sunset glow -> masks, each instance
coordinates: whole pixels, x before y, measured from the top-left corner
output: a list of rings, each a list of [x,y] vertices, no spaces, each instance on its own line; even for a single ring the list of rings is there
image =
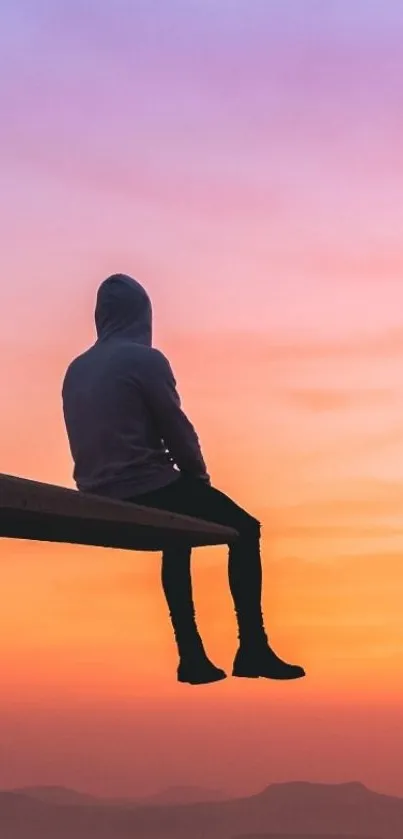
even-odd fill
[[[154,307],[154,342],[171,360],[185,409],[197,429],[212,482],[262,520],[265,606],[268,631],[281,655],[306,667],[304,683],[285,684],[229,679],[221,684],[188,689],[175,682],[176,653],[160,584],[159,556],[76,546],[2,541],[0,788],[45,782],[112,794],[127,794],[184,782],[248,792],[280,779],[360,780],[379,790],[403,795],[401,767],[403,678],[403,385],[403,180],[401,101],[403,8],[398,2],[347,2],[224,0],[102,0],[91,8],[80,2],[5,0],[0,10],[2,231],[0,471],[74,487],[61,407],[61,382],[68,362],[95,340],[93,313],[97,286],[110,272],[123,271],[135,276],[149,291]],[[236,646],[236,626],[227,581],[225,548],[194,551],[195,597],[207,649],[218,664],[230,669]]]

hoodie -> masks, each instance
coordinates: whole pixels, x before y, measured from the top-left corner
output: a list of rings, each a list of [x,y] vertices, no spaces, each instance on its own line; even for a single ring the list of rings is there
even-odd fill
[[[158,489],[175,481],[183,472],[210,482],[195,429],[183,411],[172,368],[164,354],[152,346],[152,306],[148,294],[137,281],[125,275],[117,274],[106,279],[98,289],[95,312],[96,342],[71,362],[67,369],[62,386],[63,413],[71,453],[74,464],[73,478],[79,490],[122,500]]]

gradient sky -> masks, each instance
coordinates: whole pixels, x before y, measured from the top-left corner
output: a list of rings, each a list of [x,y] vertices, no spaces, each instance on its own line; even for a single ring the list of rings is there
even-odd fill
[[[159,582],[159,557],[93,548],[7,541],[2,549],[0,787],[33,783],[65,784],[101,793],[134,794],[177,783],[198,783],[238,792],[251,791],[278,780],[362,780],[375,788],[403,795],[401,770],[403,675],[402,461],[403,261],[403,96],[403,4],[368,0],[181,0],[101,0],[96,4],[75,0],[4,0],[0,8],[1,200],[0,447],[1,471],[73,487],[71,462],[62,420],[60,390],[66,364],[94,340],[93,311],[97,286],[112,271],[130,272],[147,286],[155,307],[155,343],[171,358],[185,409],[197,428],[213,482],[262,519],[265,580],[264,602],[269,632],[279,653],[306,666],[308,679],[292,685],[229,681],[198,690],[175,684],[176,655]],[[194,559],[196,602],[210,655],[229,668],[236,643],[236,629],[227,585],[225,548],[196,550]]]

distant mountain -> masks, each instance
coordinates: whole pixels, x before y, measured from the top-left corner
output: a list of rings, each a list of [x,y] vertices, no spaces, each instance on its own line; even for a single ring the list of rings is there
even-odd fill
[[[403,839],[403,799],[373,792],[359,783],[328,785],[303,782],[271,785],[256,795],[232,800],[185,804],[126,804],[108,806],[108,799],[87,803],[57,803],[41,800],[21,792],[0,792],[0,836],[5,839],[105,839],[216,839],[253,836],[288,839],[291,833],[296,839],[317,839],[341,837],[345,839],[353,836],[359,839]]]
[[[138,800],[139,803],[150,804],[188,804],[213,801],[220,801],[229,800],[230,796],[221,791],[213,789],[195,786],[173,786],[160,791]]]
[[[75,790],[61,786],[27,786],[29,787],[16,788],[8,791],[10,792],[25,795],[40,801],[56,804],[102,804],[104,800],[100,797],[85,793],[79,792]]]
[[[152,804],[167,805],[188,804],[213,801],[223,801],[231,797],[218,790],[189,785],[175,786],[169,787],[146,796],[136,798],[126,797],[101,797],[81,792],[62,786],[48,786],[31,786],[12,789],[7,791],[25,795],[36,800],[60,805],[64,804],[81,805],[96,804],[100,806],[140,806]]]

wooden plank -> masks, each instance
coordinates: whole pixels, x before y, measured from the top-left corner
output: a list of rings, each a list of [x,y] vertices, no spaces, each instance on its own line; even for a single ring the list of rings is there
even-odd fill
[[[233,529],[199,519],[81,492],[76,490],[0,473],[0,537],[112,547],[124,549],[159,551],[166,547],[186,544],[195,547],[199,546],[228,544],[236,540],[238,533]]]

